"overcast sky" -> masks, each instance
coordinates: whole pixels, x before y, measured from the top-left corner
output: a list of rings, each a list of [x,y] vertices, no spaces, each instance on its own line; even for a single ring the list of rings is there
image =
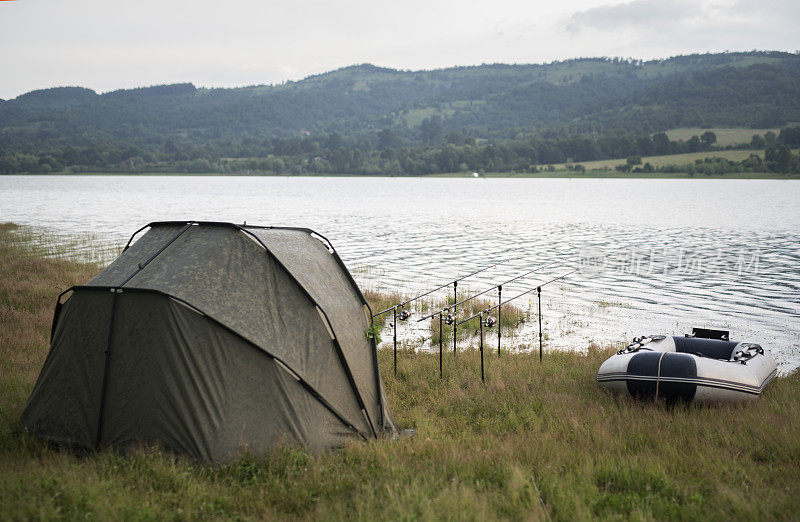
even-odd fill
[[[528,0],[334,0],[213,0],[17,0],[0,2],[0,98],[8,99],[33,89],[67,85],[81,85],[103,92],[114,89],[177,82],[192,82],[199,86],[234,86],[277,83],[364,62],[401,69],[426,69],[485,63],[538,63],[573,57],[600,56],[655,58],[696,52],[755,49],[792,51],[800,49],[797,26],[800,19],[800,0],[636,0],[620,3],[591,0],[532,1]]]

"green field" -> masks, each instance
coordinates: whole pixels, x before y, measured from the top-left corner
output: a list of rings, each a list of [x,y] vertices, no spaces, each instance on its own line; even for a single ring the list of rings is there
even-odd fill
[[[615,178],[634,179],[770,179],[793,180],[800,179],[800,174],[786,174],[767,172],[757,173],[747,172],[707,175],[709,174],[697,174],[691,175],[686,173],[640,172],[636,173],[617,171],[612,168],[608,169],[588,170],[584,173],[566,170],[562,164],[557,171],[542,171],[534,173],[522,172],[490,172],[481,174],[480,178],[536,178],[540,179],[555,178],[572,178],[595,179]],[[425,177],[442,178],[460,177],[464,178],[473,177],[467,172],[460,172],[456,173],[434,174]],[[612,160],[620,163],[624,163],[624,160]]]
[[[444,118],[452,115],[458,110],[468,110],[486,103],[482,100],[467,100],[463,101],[454,101],[440,107],[433,107],[415,108],[398,112],[395,121],[402,122],[409,127],[416,127],[420,125],[424,119],[434,115],[438,115]]]
[[[753,153],[763,158],[764,150],[748,149],[745,150],[732,150],[710,151],[680,154],[641,157],[642,164],[649,163],[656,168],[671,165],[687,165],[706,158],[722,158],[736,163],[748,158]],[[583,165],[587,171],[613,171],[616,166],[625,164],[627,159],[622,158],[618,159],[602,160],[575,163],[575,165]],[[764,177],[783,178],[796,178],[797,175],[787,174],[763,173],[732,173],[717,176],[721,178],[760,178]],[[623,173],[621,177],[653,177],[641,174],[647,173]],[[567,170],[567,163],[553,165],[557,171]],[[667,174],[661,177],[682,177],[681,175]],[[797,154],[799,149],[793,149],[793,153]],[[709,177],[698,174],[697,177]]]
[[[702,160],[708,157],[717,157],[726,159],[732,161],[741,161],[747,158],[752,154],[757,154],[763,157],[764,150],[747,149],[749,150],[734,150],[714,151],[642,157],[642,164],[649,163],[655,167],[662,167],[668,165],[683,165],[693,163],[697,160]],[[603,160],[575,163],[582,165],[588,170],[596,170],[613,169],[618,165],[622,165],[626,163],[626,159]],[[566,169],[566,164],[555,164],[557,170]]]
[[[438,356],[401,350],[397,377],[391,373],[391,351],[378,352],[388,398],[395,420],[404,428],[416,428],[415,437],[350,444],[339,451],[313,455],[299,448],[281,447],[265,457],[246,456],[221,468],[175,457],[148,446],[123,456],[108,450],[82,458],[59,452],[27,435],[17,421],[45,357],[55,296],[64,288],[88,280],[100,267],[44,258],[14,225],[0,225],[0,514],[0,520],[55,519],[294,519],[373,520],[377,519],[554,520],[622,519],[727,520],[795,519],[800,511],[800,374],[775,379],[758,401],[747,405],[713,407],[638,401],[601,392],[594,379],[598,367],[613,351],[592,346],[584,353],[546,352],[542,363],[531,354],[490,354],[486,361],[487,383],[480,384],[478,352],[470,350],[445,358],[445,379],[438,379]]]
[[[780,128],[753,129],[745,128],[679,128],[665,131],[671,141],[675,141],[679,140],[688,141],[692,136],[696,136],[700,137],[704,132],[710,131],[716,134],[717,140],[716,145],[723,146],[745,144],[750,144],[753,135],[759,135],[763,137],[767,132],[773,132],[776,136],[780,133]]]
[[[554,172],[520,173],[513,173],[503,172],[482,174],[481,177],[488,178],[573,178],[599,179],[612,178],[637,179],[800,179],[800,174],[758,173],[735,173],[708,175],[702,174],[691,175],[686,173],[647,173],[643,172],[637,173],[630,173],[611,170],[588,171],[584,173],[564,170],[558,170]],[[439,177],[469,177],[469,174],[461,173],[443,175]]]

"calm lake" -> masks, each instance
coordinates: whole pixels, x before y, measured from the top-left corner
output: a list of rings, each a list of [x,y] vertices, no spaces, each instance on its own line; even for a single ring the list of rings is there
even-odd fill
[[[592,341],[600,344],[629,341],[633,336],[656,333],[683,334],[694,326],[730,329],[732,339],[759,343],[773,351],[783,372],[800,367],[800,182],[772,180],[513,179],[419,178],[37,176],[0,176],[0,220],[38,227],[54,235],[72,257],[108,262],[134,231],[150,221],[184,219],[228,221],[312,228],[330,239],[363,289],[421,292],[498,261],[505,262],[459,283],[459,291],[479,291],[543,264],[553,264],[503,288],[504,299],[572,270],[579,271],[542,289],[546,348],[583,350]],[[418,313],[400,327],[401,339],[425,344],[429,335],[426,323],[415,323]],[[507,343],[534,349],[538,334],[533,319]],[[535,292],[514,302],[536,316]],[[486,295],[496,303],[496,290]]]

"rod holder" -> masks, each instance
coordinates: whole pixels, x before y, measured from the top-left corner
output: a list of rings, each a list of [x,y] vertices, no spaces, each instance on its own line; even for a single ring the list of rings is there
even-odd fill
[[[543,345],[542,322],[541,299],[541,286],[537,287],[538,307],[538,317],[539,329],[538,333],[539,337],[539,355],[540,363],[542,362],[543,352]]]
[[[485,383],[484,357],[483,333],[484,321],[482,315],[479,322],[480,324],[480,349],[481,371],[481,377],[482,383]]]
[[[497,322],[498,328],[497,330],[498,334],[498,358],[501,353],[501,321],[502,299],[502,285],[498,285],[498,318]]]
[[[443,318],[441,312],[439,315],[439,365],[440,381],[443,377],[443,371],[442,367],[443,357]]]
[[[456,358],[457,350],[457,324],[454,320],[453,325],[453,349],[454,359]],[[452,313],[454,319],[457,315],[457,281],[454,281],[454,298],[453,315]]]

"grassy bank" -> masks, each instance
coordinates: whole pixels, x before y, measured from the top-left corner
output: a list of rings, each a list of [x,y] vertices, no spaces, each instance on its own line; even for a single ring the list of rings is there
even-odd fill
[[[739,162],[748,158],[751,154],[755,154],[764,157],[764,150],[749,149],[747,150],[731,150],[709,151],[665,155],[647,156],[641,158],[643,164],[650,163],[654,168],[664,167],[670,165],[680,165],[693,164],[697,159],[701,161],[708,157],[721,158],[735,162]],[[589,161],[580,163],[589,171],[597,171],[607,169],[613,169],[619,165],[624,165],[627,159],[623,158],[621,159]],[[566,164],[558,164],[554,167],[559,170],[568,168]],[[760,173],[734,173],[737,174],[744,174],[757,175]],[[705,175],[696,174],[696,177],[705,177]],[[767,174],[776,174],[774,173],[764,173]]]
[[[558,170],[552,171],[544,170],[537,172],[489,172],[480,174],[482,178],[615,178],[638,179],[800,179],[800,174],[786,174],[771,172],[739,172],[713,175],[701,174],[650,172],[622,172],[614,170],[615,166],[625,164],[627,159],[609,159],[578,163],[586,168],[586,172],[567,171],[566,164],[553,165]],[[414,176],[339,174],[334,173],[293,175],[262,173],[245,174],[239,173],[224,174],[216,173],[75,173],[68,171],[50,173],[45,175],[84,176],[123,176],[192,177],[196,176],[209,177],[218,176],[234,178],[239,177],[312,177],[327,178],[350,177],[366,178],[377,177],[395,177],[452,178],[472,178],[472,172],[458,172],[433,174]],[[642,158],[643,164],[649,162],[655,167],[674,164],[684,164],[708,157],[720,157],[734,161],[740,161],[747,158],[752,151],[733,150],[645,157]],[[44,176],[37,173],[24,173],[17,175]],[[759,155],[763,156],[763,151],[756,151]]]
[[[601,160],[596,163],[603,164],[596,168],[601,169],[608,165],[611,170],[589,170],[583,173],[569,170],[544,171],[532,173],[492,172],[481,174],[481,178],[538,178],[542,179],[557,178],[594,179],[620,178],[629,179],[691,179],[695,180],[710,179],[761,179],[784,180],[800,179],[800,174],[783,174],[768,172],[761,173],[745,172],[714,175],[698,174],[691,175],[687,173],[640,172],[636,173],[615,171],[610,165],[624,164],[626,160]],[[455,177],[466,178],[472,177],[470,173],[452,173],[426,176],[431,177],[451,178]]]
[[[795,518],[800,509],[800,375],[776,379],[755,404],[730,407],[667,406],[600,393],[593,376],[608,351],[546,354],[543,363],[528,354],[487,358],[487,385],[480,385],[478,354],[469,352],[445,359],[445,380],[438,380],[438,355],[401,351],[397,377],[392,377],[390,351],[380,352],[384,380],[395,419],[401,426],[416,428],[416,436],[408,439],[352,444],[340,451],[313,456],[294,448],[282,448],[263,458],[244,457],[230,466],[216,468],[169,456],[150,448],[125,457],[107,451],[83,459],[60,453],[26,435],[16,422],[44,359],[55,297],[62,289],[90,278],[98,267],[42,258],[6,225],[0,229],[0,519],[49,518],[272,518],[579,519],[602,518],[716,519]]]

